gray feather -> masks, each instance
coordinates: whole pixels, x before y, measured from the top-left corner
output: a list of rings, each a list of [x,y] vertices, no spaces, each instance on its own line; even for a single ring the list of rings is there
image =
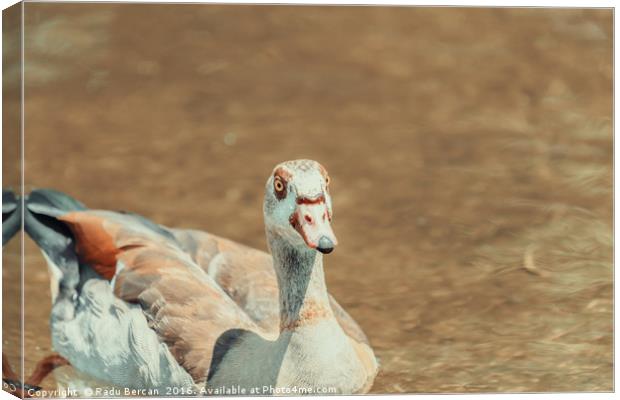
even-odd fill
[[[2,198],[2,243],[3,247],[20,229],[21,225],[21,202],[18,196],[10,189],[3,189]]]

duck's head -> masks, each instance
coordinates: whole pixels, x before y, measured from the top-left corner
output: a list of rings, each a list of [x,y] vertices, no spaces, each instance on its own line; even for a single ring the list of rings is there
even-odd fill
[[[266,184],[264,203],[264,214],[266,229],[268,233],[286,241],[294,247],[315,249],[325,254],[330,253],[338,243],[331,226],[332,212],[332,203],[328,188],[329,184],[329,177],[324,167],[316,161],[308,160],[295,160],[281,163],[275,167]]]

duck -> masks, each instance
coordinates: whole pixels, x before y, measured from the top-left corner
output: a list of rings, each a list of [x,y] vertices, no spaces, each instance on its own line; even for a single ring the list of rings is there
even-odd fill
[[[268,253],[201,230],[166,227],[132,212],[90,209],[67,194],[51,189],[34,189],[25,200],[25,230],[40,248],[48,266],[52,301],[50,326],[53,349],[79,373],[114,387],[163,395],[223,395],[360,394],[370,390],[380,367],[367,337],[359,325],[327,291],[323,260],[338,244],[332,225],[333,208],[330,192],[330,176],[318,161],[303,159],[283,162],[275,166],[265,184],[263,208]]]
[[[59,367],[67,365],[67,360],[57,354],[53,353],[44,357],[37,362],[32,373],[23,382],[13,368],[5,352],[2,352],[2,377],[3,389],[16,396],[22,398],[28,398],[42,395],[41,394],[42,387],[40,385],[43,380],[50,372]],[[22,204],[21,197],[14,192],[12,188],[2,188],[2,248],[21,230],[22,212],[21,214]]]

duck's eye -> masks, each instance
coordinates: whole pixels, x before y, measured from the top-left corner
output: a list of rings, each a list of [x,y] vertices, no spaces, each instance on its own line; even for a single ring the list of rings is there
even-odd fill
[[[331,180],[329,176],[328,176],[325,178],[326,186],[329,186]]]
[[[282,180],[276,179],[274,185],[275,190],[278,192],[280,192],[284,190],[284,184],[280,181]]]
[[[274,179],[274,187],[275,193],[278,199],[281,199],[285,197],[286,191],[286,185],[284,181],[278,176],[277,175]]]

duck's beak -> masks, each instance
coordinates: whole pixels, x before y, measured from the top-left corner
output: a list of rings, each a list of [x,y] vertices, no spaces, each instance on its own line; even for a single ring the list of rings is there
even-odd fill
[[[297,202],[296,210],[291,217],[291,224],[298,232],[309,247],[317,250],[325,254],[331,253],[337,244],[337,240],[331,226],[330,217],[325,202],[320,199],[309,200],[305,198],[299,198]]]

